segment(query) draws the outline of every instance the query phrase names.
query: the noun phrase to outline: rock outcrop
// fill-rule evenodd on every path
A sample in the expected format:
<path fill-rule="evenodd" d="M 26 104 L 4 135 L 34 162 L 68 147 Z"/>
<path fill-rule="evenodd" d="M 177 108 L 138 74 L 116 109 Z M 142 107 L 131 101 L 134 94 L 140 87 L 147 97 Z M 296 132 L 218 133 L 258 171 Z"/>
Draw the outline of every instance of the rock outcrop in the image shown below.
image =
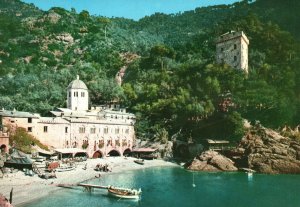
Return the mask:
<path fill-rule="evenodd" d="M 193 142 L 185 142 L 178 140 L 174 141 L 173 142 L 173 149 L 174 157 L 184 159 L 190 159 L 195 157 L 202 152 L 203 152 L 204 148 L 202 144 L 197 143 Z"/>
<path fill-rule="evenodd" d="M 243 158 L 247 163 L 249 168 L 261 173 L 300 173 L 300 143 L 290 138 L 282 136 L 277 132 L 273 130 L 265 128 L 259 125 L 258 126 L 252 127 L 246 135 L 244 136 L 239 145 L 238 150 L 243 153 Z"/>
<path fill-rule="evenodd" d="M 185 167 L 190 170 L 203 171 L 213 172 L 224 171 L 237 171 L 238 169 L 234 166 L 234 162 L 228 158 L 218 153 L 219 152 L 209 150 L 204 152 L 200 155 L 194 158 L 194 160 L 190 162 L 186 163 Z"/>
<path fill-rule="evenodd" d="M 61 34 L 56 36 L 55 39 L 62 42 L 63 43 L 68 44 L 72 44 L 74 43 L 74 39 L 71 34 L 67 33 L 63 33 Z"/>
<path fill-rule="evenodd" d="M 136 140 L 135 147 L 138 148 L 150 148 L 157 149 L 157 154 L 159 158 L 168 159 L 166 160 L 174 158 L 173 157 L 173 144 L 171 141 L 167 141 L 166 143 L 157 142 L 149 141 L 144 141 L 137 139 Z"/>
<path fill-rule="evenodd" d="M 45 18 L 50 22 L 53 24 L 55 24 L 61 19 L 61 15 L 58 14 L 53 11 L 50 11 L 46 16 Z"/>

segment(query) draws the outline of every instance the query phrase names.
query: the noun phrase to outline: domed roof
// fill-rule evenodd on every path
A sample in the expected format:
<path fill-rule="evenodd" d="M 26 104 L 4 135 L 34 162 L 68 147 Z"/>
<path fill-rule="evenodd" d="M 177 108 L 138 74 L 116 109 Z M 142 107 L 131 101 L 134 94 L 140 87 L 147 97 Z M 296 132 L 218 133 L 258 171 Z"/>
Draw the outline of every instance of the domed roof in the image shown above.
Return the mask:
<path fill-rule="evenodd" d="M 83 81 L 79 80 L 79 76 L 77 74 L 77 79 L 72 81 L 69 85 L 68 88 L 69 89 L 83 89 L 88 90 L 87 86 L 86 85 Z"/>

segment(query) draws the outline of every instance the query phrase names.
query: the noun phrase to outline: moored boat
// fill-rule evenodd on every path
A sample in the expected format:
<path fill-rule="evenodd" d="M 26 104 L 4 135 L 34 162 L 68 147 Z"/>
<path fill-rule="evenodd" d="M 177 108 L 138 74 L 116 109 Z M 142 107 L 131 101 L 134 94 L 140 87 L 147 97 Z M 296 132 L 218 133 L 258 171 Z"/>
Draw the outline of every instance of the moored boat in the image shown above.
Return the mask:
<path fill-rule="evenodd" d="M 136 189 L 122 188 L 110 186 L 108 186 L 108 193 L 113 196 L 121 198 L 132 199 L 139 199 L 140 196 L 142 192 L 141 189 L 137 190 Z"/>

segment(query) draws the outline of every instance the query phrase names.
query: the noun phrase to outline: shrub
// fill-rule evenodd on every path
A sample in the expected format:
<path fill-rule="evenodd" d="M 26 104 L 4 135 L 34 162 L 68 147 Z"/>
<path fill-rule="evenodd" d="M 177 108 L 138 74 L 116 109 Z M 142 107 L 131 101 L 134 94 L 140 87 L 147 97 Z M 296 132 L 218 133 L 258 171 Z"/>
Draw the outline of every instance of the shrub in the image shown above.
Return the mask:
<path fill-rule="evenodd" d="M 87 149 L 89 145 L 87 142 L 84 142 L 82 145 L 82 149 Z"/>
<path fill-rule="evenodd" d="M 40 141 L 26 131 L 26 129 L 18 127 L 15 132 L 11 134 L 10 139 L 10 145 L 14 146 L 17 149 L 25 153 L 31 153 L 31 147 L 35 145 L 36 145 L 45 150 L 49 150 L 47 146 L 42 144 Z"/>

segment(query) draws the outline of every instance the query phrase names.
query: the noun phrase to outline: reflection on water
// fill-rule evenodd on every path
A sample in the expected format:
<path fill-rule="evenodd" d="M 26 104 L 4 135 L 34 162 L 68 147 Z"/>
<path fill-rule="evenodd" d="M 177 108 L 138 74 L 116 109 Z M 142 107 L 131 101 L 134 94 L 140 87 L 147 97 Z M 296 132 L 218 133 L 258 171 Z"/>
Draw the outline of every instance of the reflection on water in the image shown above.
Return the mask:
<path fill-rule="evenodd" d="M 212 207 L 230 207 L 234 206 L 253 207 L 266 207 L 270 206 L 275 207 L 283 206 L 288 207 L 300 206 L 300 197 L 294 192 L 298 192 L 300 185 L 300 175 L 265 175 L 255 174 L 249 177 L 247 173 L 214 173 L 190 172 L 180 168 L 162 168 L 128 171 L 121 174 L 108 175 L 88 182 L 101 185 L 111 185 L 136 188 L 142 188 L 142 196 L 141 200 L 126 200 L 108 196 L 106 190 L 95 190 L 91 193 L 85 192 L 80 189 L 76 190 L 72 189 L 68 189 L 60 190 L 46 198 L 31 204 L 25 205 L 28 207 L 73 206 L 71 207 L 81 206 L 106 207 L 110 206 L 117 207 L 133 207 L 137 206 L 142 207 L 178 207 Z M 194 183 L 197 187 L 192 187 Z"/>

